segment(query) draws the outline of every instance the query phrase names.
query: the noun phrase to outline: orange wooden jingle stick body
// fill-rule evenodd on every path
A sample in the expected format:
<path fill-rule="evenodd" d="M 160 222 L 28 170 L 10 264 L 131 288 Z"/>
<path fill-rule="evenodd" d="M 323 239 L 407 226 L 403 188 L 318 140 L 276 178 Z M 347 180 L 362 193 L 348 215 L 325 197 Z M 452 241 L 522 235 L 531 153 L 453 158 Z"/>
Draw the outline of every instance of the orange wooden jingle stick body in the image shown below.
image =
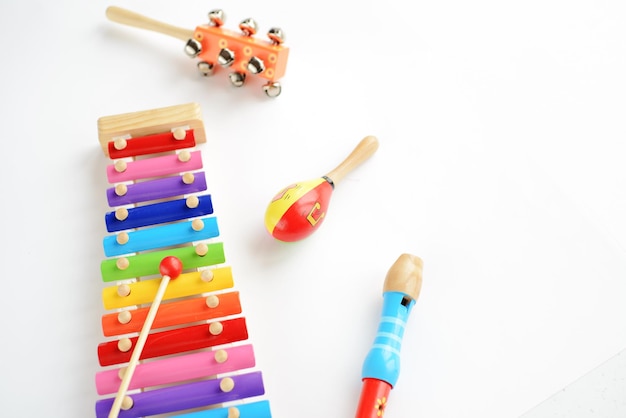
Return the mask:
<path fill-rule="evenodd" d="M 311 180 L 291 184 L 277 193 L 268 206 L 265 216 L 265 226 L 269 233 L 275 238 L 281 241 L 288 242 L 298 241 L 307 237 L 319 228 L 325 218 L 334 187 L 350 172 L 375 153 L 379 144 L 377 138 L 373 136 L 365 136 L 347 158 L 334 169 L 324 176 Z"/>

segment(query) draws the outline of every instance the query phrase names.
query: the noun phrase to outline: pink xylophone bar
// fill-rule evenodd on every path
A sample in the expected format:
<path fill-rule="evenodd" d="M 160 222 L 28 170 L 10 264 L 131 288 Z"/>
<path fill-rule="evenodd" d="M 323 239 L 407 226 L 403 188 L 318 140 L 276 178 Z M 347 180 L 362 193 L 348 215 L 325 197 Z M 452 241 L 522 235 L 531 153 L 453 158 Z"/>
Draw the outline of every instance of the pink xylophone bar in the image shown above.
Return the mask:
<path fill-rule="evenodd" d="M 261 372 L 257 370 L 253 347 L 248 341 L 247 325 L 240 303 L 239 292 L 235 291 L 231 268 L 225 265 L 224 249 L 203 170 L 201 151 L 193 148 L 206 141 L 199 105 L 193 103 L 105 117 L 98 119 L 99 137 L 103 152 L 113 161 L 106 169 L 107 179 L 113 185 L 105 192 L 111 210 L 104 215 L 108 235 L 103 238 L 104 259 L 101 263 L 103 305 L 107 311 L 102 318 L 103 335 L 109 339 L 99 344 L 97 351 L 102 370 L 95 375 L 97 393 L 103 397 L 95 402 L 96 418 L 118 416 L 111 394 L 123 395 L 119 417 L 144 417 L 158 415 L 213 418 L 271 418 L 270 402 L 263 398 L 265 391 Z M 182 263 L 183 271 L 173 280 L 160 275 L 160 261 L 174 256 Z"/>

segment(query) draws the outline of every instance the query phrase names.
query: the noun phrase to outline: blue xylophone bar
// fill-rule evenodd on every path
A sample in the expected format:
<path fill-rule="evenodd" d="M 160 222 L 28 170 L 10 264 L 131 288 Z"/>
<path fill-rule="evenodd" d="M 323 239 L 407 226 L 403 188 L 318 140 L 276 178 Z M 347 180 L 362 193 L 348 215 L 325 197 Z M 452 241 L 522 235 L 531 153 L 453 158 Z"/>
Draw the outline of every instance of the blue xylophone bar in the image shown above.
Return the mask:
<path fill-rule="evenodd" d="M 198 196 L 198 203 L 196 207 L 190 207 L 187 203 L 187 199 L 181 199 L 151 204 L 127 209 L 123 219 L 118 219 L 115 212 L 108 212 L 105 216 L 106 227 L 108 232 L 113 232 L 170 222 L 212 214 L 213 210 L 211 195 Z"/>
<path fill-rule="evenodd" d="M 227 407 L 216 409 L 212 409 L 201 411 L 193 412 L 181 415 L 176 415 L 177 418 L 223 418 L 228 416 L 229 409 L 236 409 L 239 413 L 240 418 L 272 418 L 269 402 L 270 401 L 264 400 L 245 404 L 237 405 L 234 407 Z"/>
<path fill-rule="evenodd" d="M 125 232 L 115 235 L 108 236 L 103 239 L 103 244 L 105 255 L 109 257 L 156 249 L 159 248 L 172 246 L 218 237 L 219 235 L 216 217 L 210 217 L 185 222 L 169 224 L 129 232 Z"/>

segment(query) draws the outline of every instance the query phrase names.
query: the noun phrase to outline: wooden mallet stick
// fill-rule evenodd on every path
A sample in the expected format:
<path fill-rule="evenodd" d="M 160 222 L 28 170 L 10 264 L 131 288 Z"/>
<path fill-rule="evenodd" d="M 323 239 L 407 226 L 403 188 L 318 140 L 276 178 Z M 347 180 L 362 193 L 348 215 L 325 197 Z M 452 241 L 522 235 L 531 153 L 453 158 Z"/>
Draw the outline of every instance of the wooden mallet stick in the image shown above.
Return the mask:
<path fill-rule="evenodd" d="M 160 264 L 159 269 L 162 276 L 161 282 L 143 325 L 127 368 L 125 372 L 110 412 L 108 418 L 117 418 L 120 412 L 125 395 L 128 388 L 136 367 L 138 363 L 150 330 L 163 297 L 170 280 L 176 279 L 182 273 L 182 262 L 177 257 L 171 256 L 163 258 Z"/>

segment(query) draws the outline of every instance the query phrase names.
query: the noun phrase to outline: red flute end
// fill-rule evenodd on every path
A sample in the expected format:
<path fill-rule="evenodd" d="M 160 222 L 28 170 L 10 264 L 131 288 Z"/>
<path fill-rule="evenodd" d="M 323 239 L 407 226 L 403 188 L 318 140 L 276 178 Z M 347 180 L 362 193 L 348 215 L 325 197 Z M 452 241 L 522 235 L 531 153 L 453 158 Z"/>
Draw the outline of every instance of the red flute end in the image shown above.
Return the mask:
<path fill-rule="evenodd" d="M 390 392 L 392 388 L 391 385 L 384 381 L 370 378 L 363 379 L 363 384 L 360 398 L 356 414 L 356 418 L 379 418 L 384 416 L 384 411 L 388 401 Z"/>

